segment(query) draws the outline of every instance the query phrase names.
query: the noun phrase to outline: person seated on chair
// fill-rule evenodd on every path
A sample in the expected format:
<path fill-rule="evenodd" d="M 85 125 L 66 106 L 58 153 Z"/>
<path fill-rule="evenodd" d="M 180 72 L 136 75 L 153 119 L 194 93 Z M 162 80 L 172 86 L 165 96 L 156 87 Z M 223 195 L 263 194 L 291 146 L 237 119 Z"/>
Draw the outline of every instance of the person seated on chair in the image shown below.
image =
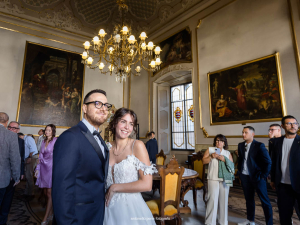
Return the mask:
<path fill-rule="evenodd" d="M 203 164 L 208 164 L 208 171 L 207 175 L 208 187 L 208 191 L 207 196 L 208 196 L 206 213 L 205 224 L 216 224 L 217 213 L 219 207 L 219 211 L 218 220 L 220 224 L 228 224 L 228 204 L 229 186 L 232 186 L 232 180 L 234 176 L 234 166 L 232 157 L 229 151 L 224 149 L 228 149 L 228 145 L 226 137 L 221 134 L 215 136 L 213 144 L 214 147 L 209 147 L 205 152 L 203 158 Z"/>
<path fill-rule="evenodd" d="M 146 147 L 149 155 L 150 161 L 154 164 L 156 164 L 156 154 L 158 154 L 158 146 L 156 138 L 155 140 L 155 135 L 154 131 L 152 131 L 147 134 L 147 138 L 149 139 L 146 144 Z"/>

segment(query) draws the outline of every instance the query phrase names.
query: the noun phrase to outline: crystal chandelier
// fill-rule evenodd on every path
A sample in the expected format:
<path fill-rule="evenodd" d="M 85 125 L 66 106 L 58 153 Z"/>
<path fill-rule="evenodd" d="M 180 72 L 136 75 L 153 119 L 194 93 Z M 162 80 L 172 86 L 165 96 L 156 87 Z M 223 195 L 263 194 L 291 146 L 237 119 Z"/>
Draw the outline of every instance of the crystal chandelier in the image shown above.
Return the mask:
<path fill-rule="evenodd" d="M 139 37 L 140 41 L 135 40 L 135 36 L 131 34 L 131 28 L 124 25 L 124 14 L 128 11 L 128 7 L 125 3 L 125 0 L 116 0 L 121 14 L 122 24 L 115 25 L 113 35 L 105 41 L 106 34 L 104 29 L 100 29 L 99 34 L 92 39 L 92 45 L 88 40 L 83 44 L 85 49 L 82 55 L 82 61 L 88 68 L 93 69 L 98 68 L 102 74 L 110 73 L 110 75 L 115 74 L 116 76 L 116 81 L 121 83 L 132 74 L 139 77 L 142 68 L 147 71 L 151 71 L 153 72 L 160 69 L 161 60 L 160 59 L 160 54 L 161 50 L 159 46 L 155 46 L 151 41 L 146 44 L 146 33 L 142 32 Z M 140 66 L 135 66 L 135 72 L 131 69 L 136 63 L 140 62 Z M 150 67 L 145 67 L 142 62 L 147 62 Z M 107 65 L 106 71 L 103 70 Z M 96 64 L 92 65 L 95 60 Z"/>

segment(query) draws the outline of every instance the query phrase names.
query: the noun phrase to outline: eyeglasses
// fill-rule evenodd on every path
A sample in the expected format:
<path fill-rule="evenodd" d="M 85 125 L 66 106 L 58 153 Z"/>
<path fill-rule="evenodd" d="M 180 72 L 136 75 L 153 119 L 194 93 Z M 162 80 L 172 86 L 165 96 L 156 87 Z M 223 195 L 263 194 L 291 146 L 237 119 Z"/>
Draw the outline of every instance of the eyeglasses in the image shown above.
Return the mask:
<path fill-rule="evenodd" d="M 277 129 L 269 129 L 268 132 L 273 132 L 275 130 L 279 130 Z"/>
<path fill-rule="evenodd" d="M 216 140 L 216 142 L 225 142 L 222 140 Z"/>
<path fill-rule="evenodd" d="M 96 108 L 100 109 L 104 106 L 108 109 L 106 110 L 110 110 L 112 108 L 112 104 L 106 103 L 104 104 L 100 101 L 94 101 L 85 103 L 83 103 L 87 105 L 93 103 L 94 103 L 94 104 Z"/>
<path fill-rule="evenodd" d="M 298 122 L 294 122 L 294 123 L 289 122 L 284 124 L 287 126 L 292 126 L 290 125 L 298 126 L 300 124 Z"/>
<path fill-rule="evenodd" d="M 9 129 L 16 130 L 17 130 L 21 128 L 8 126 L 7 128 Z"/>

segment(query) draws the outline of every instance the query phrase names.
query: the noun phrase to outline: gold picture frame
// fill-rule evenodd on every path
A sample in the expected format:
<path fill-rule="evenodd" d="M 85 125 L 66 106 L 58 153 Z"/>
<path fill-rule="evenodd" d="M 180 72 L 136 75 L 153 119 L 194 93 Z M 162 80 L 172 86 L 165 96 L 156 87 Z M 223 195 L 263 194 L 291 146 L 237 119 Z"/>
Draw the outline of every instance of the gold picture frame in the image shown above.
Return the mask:
<path fill-rule="evenodd" d="M 59 128 L 68 128 L 77 124 L 82 118 L 82 105 L 84 89 L 84 80 L 85 68 L 81 61 L 81 57 L 80 53 L 65 50 L 27 41 L 25 48 L 23 67 L 18 104 L 16 120 L 23 126 L 32 127 L 44 127 L 48 124 L 53 123 Z"/>
<path fill-rule="evenodd" d="M 256 59 L 230 67 L 220 70 L 208 73 L 209 100 L 210 118 L 210 125 L 231 124 L 240 124 L 275 121 L 280 121 L 282 117 L 286 115 L 286 107 L 280 62 L 279 57 L 279 53 L 275 53 L 267 56 Z"/>

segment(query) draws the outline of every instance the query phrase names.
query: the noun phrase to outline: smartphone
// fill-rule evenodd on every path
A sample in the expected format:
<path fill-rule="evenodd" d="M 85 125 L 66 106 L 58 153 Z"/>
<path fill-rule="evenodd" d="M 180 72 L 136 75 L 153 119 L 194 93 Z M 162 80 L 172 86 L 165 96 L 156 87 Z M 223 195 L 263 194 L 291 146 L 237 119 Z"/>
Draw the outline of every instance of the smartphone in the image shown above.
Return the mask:
<path fill-rule="evenodd" d="M 220 149 L 219 148 L 215 148 L 215 153 L 219 155 L 220 155 Z"/>

